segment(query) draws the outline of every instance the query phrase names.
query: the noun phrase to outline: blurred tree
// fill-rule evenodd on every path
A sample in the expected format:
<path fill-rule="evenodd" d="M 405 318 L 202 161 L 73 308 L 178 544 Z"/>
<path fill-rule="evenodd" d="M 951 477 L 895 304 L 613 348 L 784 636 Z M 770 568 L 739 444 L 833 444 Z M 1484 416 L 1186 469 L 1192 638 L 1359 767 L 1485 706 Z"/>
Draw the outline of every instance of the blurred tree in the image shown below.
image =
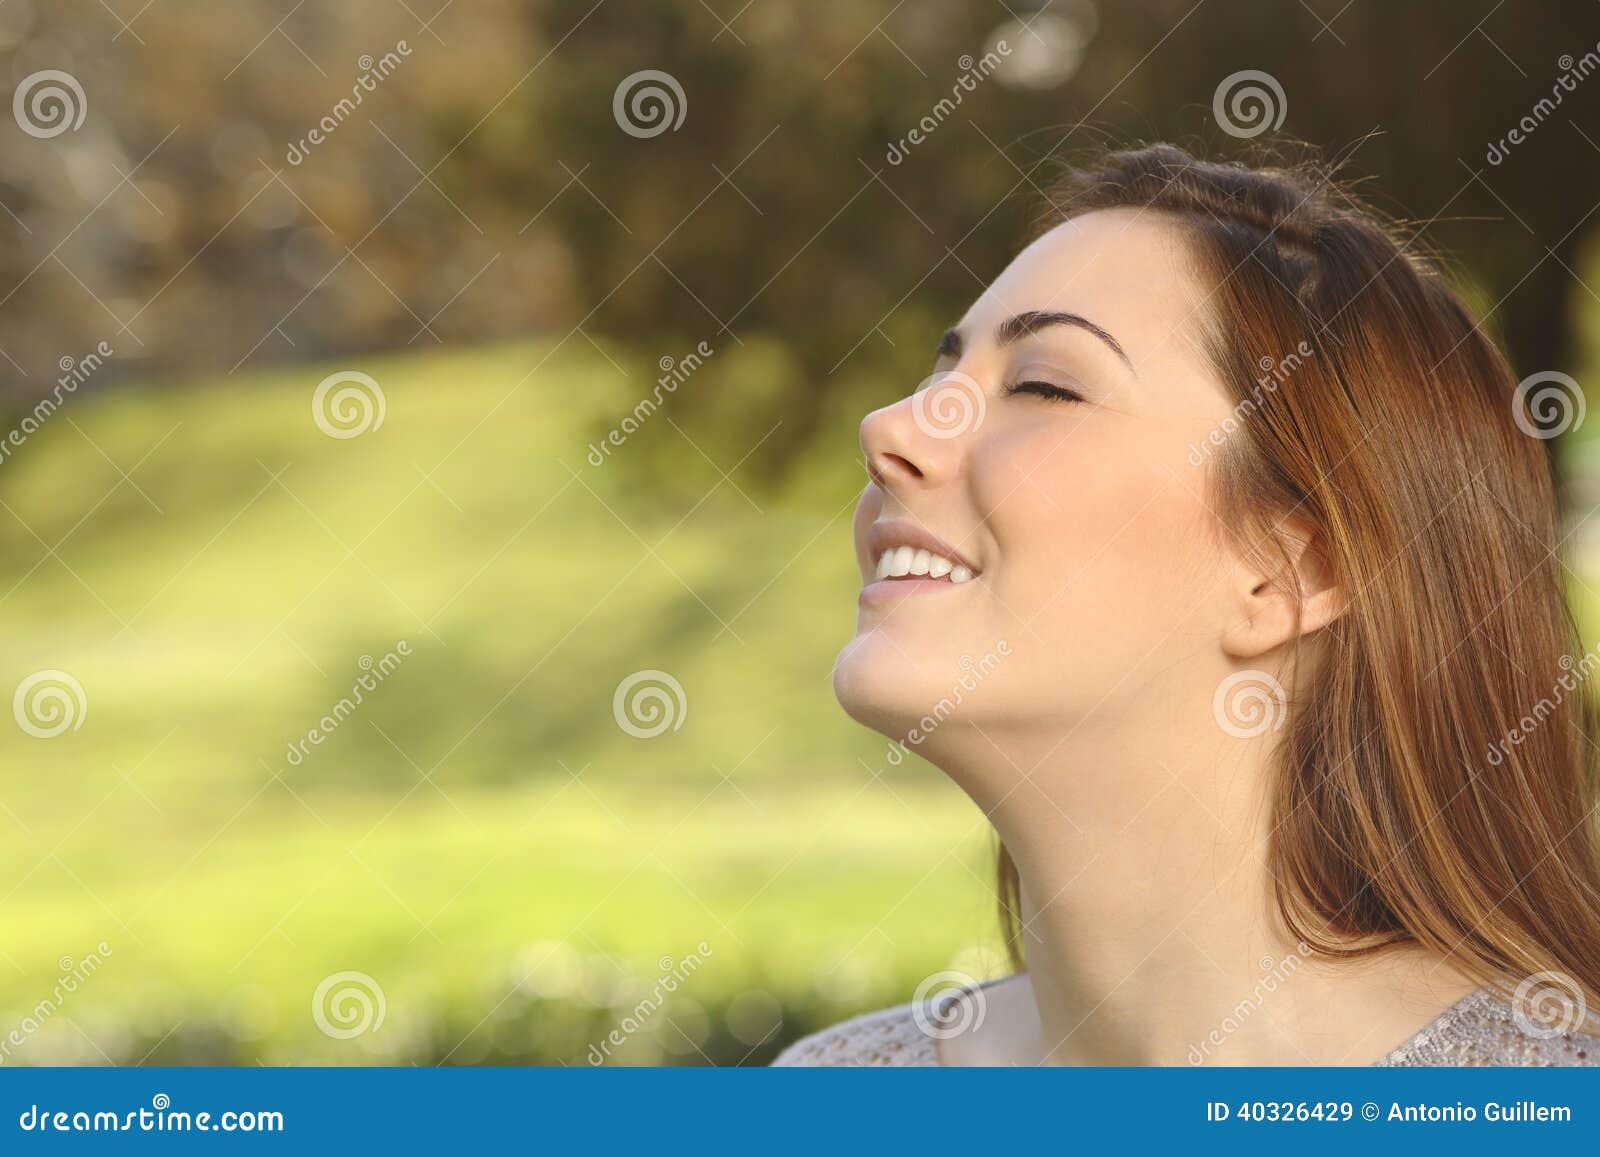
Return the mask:
<path fill-rule="evenodd" d="M 1284 90 L 1282 133 L 1342 157 L 1369 197 L 1419 226 L 1419 244 L 1451 251 L 1481 287 L 1490 325 L 1504 330 L 1520 372 L 1574 367 L 1572 295 L 1600 168 L 1599 9 L 1573 0 L 1514 10 L 1489 1 L 1425 0 L 1397 7 L 1315 0 L 1295 5 L 1149 0 L 978 5 L 944 0 L 908 5 L 555 0 L 533 5 L 493 0 L 428 16 L 405 5 L 293 8 L 252 0 L 219 8 L 154 4 L 124 33 L 101 4 L 0 8 L 0 38 L 14 86 L 43 68 L 79 75 L 89 103 L 82 129 L 43 139 L 10 124 L 1 154 L 0 365 L 19 408 L 48 390 L 60 362 L 107 340 L 118 352 L 97 382 L 156 368 L 184 373 L 542 331 L 563 342 L 620 342 L 654 361 L 706 342 L 720 353 L 767 334 L 790 347 L 782 392 L 732 414 L 723 389 L 683 390 L 679 410 L 703 434 L 738 427 L 738 444 L 782 421 L 761 457 L 773 470 L 809 439 L 832 394 L 904 390 L 920 376 L 934 334 L 1010 256 L 1058 152 L 1157 137 L 1228 156 L 1260 144 L 1227 135 L 1211 114 L 1217 86 L 1241 69 L 1268 72 Z M 624 79 L 647 69 L 668 73 L 682 89 L 682 124 L 654 135 L 627 131 L 613 105 Z M 374 84 L 363 81 L 404 42 L 409 50 Z M 1009 50 L 998 70 L 981 63 L 1003 39 Z"/>

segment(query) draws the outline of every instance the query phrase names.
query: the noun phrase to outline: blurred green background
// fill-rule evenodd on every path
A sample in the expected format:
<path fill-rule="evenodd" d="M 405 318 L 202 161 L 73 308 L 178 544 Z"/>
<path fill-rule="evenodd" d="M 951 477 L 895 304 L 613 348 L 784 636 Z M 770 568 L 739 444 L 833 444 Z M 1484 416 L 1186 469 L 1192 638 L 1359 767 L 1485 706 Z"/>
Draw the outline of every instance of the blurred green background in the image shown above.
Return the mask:
<path fill-rule="evenodd" d="M 1058 151 L 1161 137 L 1224 157 L 1292 137 L 1311 144 L 1451 261 L 1524 373 L 1594 374 L 1600 300 L 1589 287 L 1600 158 L 1600 81 L 1581 78 L 1551 113 L 1532 111 L 1600 42 L 1600 9 L 1566 2 L 1515 12 L 1489 4 L 992 3 L 806 4 L 762 0 L 304 4 L 12 3 L 0 6 L 0 50 L 16 92 L 43 70 L 68 72 L 82 88 L 83 123 L 56 133 L 0 123 L 0 366 L 12 439 L 0 464 L 2 687 L 64 671 L 71 722 L 61 733 L 17 704 L 0 742 L 0 1033 L 21 1032 L 0 1063 L 593 1063 L 762 1064 L 802 1032 L 909 996 L 933 972 L 999 973 L 986 825 L 953 786 L 847 721 L 832 701 L 828 671 L 855 618 L 848 517 L 860 484 L 855 422 L 923 377 L 936 336 L 1016 249 Z M 1597 489 L 1589 425 L 1559 440 L 1576 600 L 1590 616 Z M 1284 91 L 1280 131 L 1245 140 L 1217 124 L 1212 97 L 1239 70 L 1267 71 Z M 682 124 L 649 136 L 627 130 L 612 100 L 629 76 L 665 71 L 681 90 Z M 613 695 L 639 671 L 670 675 L 670 727 L 645 739 L 621 726 Z M 350 372 L 376 414 L 313 400 L 320 382 Z M 1487 150 L 1532 115 L 1536 128 L 1496 162 Z M 375 666 L 384 673 L 346 718 L 337 706 Z M 290 148 L 326 115 L 335 127 L 295 161 Z M 325 742 L 290 751 L 337 712 Z M 889 154 L 926 117 L 925 140 Z M 58 992 L 92 954 L 94 974 Z"/>
<path fill-rule="evenodd" d="M 964 949 L 967 970 L 988 969 L 987 841 L 978 815 L 928 770 L 890 764 L 887 745 L 848 724 L 827 684 L 833 654 L 852 631 L 855 582 L 846 536 L 857 471 L 846 439 L 781 485 L 753 493 L 694 452 L 663 415 L 638 438 L 679 442 L 650 454 L 630 444 L 596 470 L 582 448 L 633 401 L 616 367 L 589 348 L 555 356 L 548 341 L 363 359 L 387 397 L 383 425 L 353 440 L 330 439 L 312 422 L 304 368 L 243 371 L 216 389 L 129 385 L 57 418 L 7 464 L 5 511 L 41 537 L 4 574 L 14 670 L 67 669 L 85 691 L 81 727 L 49 739 L 6 736 L 4 996 L 18 1024 L 55 983 L 58 957 L 83 958 L 103 939 L 112 953 L 15 1056 L 20 1062 L 581 1062 L 679 960 L 699 954 L 702 966 L 614 1056 L 618 1062 L 732 1063 L 769 1057 L 782 1036 L 900 996 Z M 309 1011 L 320 980 L 343 969 L 372 976 L 387 1002 L 382 1027 L 349 1040 L 323 1035 Z M 613 714 L 613 689 L 634 670 L 665 669 L 684 689 L 678 728 L 648 739 L 624 733 Z M 398 661 L 323 744 L 290 751 L 386 654 Z M 730 353 L 722 389 L 757 371 Z M 614 352 L 635 381 L 653 368 Z"/>

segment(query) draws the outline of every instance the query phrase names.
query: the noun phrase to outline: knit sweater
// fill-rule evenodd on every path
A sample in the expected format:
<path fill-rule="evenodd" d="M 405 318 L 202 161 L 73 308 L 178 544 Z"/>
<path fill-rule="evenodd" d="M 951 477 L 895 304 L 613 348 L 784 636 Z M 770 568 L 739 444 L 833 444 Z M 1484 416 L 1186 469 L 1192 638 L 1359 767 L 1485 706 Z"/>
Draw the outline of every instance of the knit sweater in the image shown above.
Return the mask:
<path fill-rule="evenodd" d="M 1525 1029 L 1510 1007 L 1484 987 L 1473 991 L 1388 1054 L 1371 1063 L 1380 1066 L 1600 1066 L 1600 1039 L 1577 1032 L 1549 1032 L 1532 1023 Z M 773 1063 L 778 1066 L 939 1066 L 935 1040 L 921 1026 L 949 1024 L 948 1013 L 929 1007 L 918 1009 L 909 1004 L 860 1016 L 804 1038 L 787 1048 Z M 934 999 L 947 1002 L 956 998 L 947 993 Z"/>

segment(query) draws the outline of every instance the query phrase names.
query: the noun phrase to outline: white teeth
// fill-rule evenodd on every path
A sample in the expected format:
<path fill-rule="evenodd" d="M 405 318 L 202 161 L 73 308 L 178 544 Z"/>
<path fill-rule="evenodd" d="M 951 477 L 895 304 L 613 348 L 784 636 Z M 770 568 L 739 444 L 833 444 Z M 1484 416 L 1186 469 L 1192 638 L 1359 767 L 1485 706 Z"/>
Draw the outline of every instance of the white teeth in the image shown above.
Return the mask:
<path fill-rule="evenodd" d="M 952 583 L 964 583 L 976 577 L 971 569 L 924 549 L 902 546 L 884 550 L 878 560 L 875 571 L 875 580 L 881 580 L 892 577 L 925 576 L 934 579 L 948 578 Z"/>

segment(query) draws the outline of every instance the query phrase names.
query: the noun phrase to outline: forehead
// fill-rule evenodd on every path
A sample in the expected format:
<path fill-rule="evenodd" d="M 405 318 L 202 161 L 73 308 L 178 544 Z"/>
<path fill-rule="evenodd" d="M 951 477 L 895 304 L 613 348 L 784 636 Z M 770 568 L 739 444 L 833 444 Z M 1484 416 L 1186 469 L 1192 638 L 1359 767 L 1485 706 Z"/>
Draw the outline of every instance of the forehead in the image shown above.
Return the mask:
<path fill-rule="evenodd" d="M 1198 292 L 1183 239 L 1174 226 L 1156 214 L 1130 209 L 1110 209 L 1089 213 L 1056 226 L 1024 249 L 968 310 L 960 326 L 970 340 L 983 340 L 1006 318 L 1029 310 L 1056 310 L 1081 314 L 1116 336 L 1137 364 L 1173 355 L 1190 356 L 1203 319 L 1203 295 Z"/>

